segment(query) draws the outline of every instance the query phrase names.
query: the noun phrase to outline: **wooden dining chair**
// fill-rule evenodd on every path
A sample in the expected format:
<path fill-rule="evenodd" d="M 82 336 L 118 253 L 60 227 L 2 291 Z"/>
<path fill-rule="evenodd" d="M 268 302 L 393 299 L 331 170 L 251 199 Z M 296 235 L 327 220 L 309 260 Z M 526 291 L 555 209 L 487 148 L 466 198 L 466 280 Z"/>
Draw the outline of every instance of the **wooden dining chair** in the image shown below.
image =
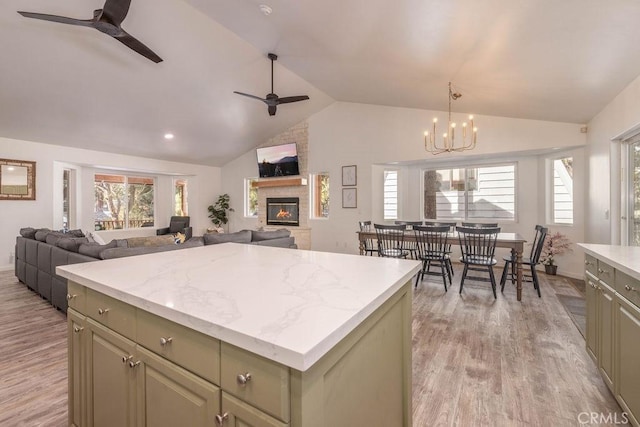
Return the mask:
<path fill-rule="evenodd" d="M 373 224 L 376 231 L 378 250 L 378 256 L 382 257 L 401 258 L 406 258 L 409 256 L 410 252 L 404 248 L 404 240 L 406 231 L 406 227 L 403 225 L 395 225 Z"/>
<path fill-rule="evenodd" d="M 424 221 L 424 224 L 428 226 L 445 226 L 443 225 L 449 226 L 450 232 L 454 232 L 457 222 L 453 221 L 454 222 L 444 221 Z M 453 278 L 454 272 L 452 265 L 451 257 L 452 253 L 452 246 L 450 242 L 448 244 L 447 253 L 449 256 L 447 259 L 447 266 L 449 273 Z"/>
<path fill-rule="evenodd" d="M 463 222 L 460 224 L 464 227 L 483 228 L 494 228 L 498 227 L 498 223 L 488 223 L 468 222 Z"/>
<path fill-rule="evenodd" d="M 496 289 L 496 284 L 493 267 L 498 263 L 494 256 L 498 233 L 500 232 L 500 228 L 477 227 L 459 227 L 455 229 L 458 233 L 462 256 L 460 260 L 464 265 L 463 274 L 460 285 L 460 293 L 462 293 L 465 279 L 469 279 L 483 281 L 490 281 L 495 299 L 497 298 Z M 489 275 L 488 279 L 482 276 L 468 276 L 469 270 L 478 271 L 488 271 Z"/>
<path fill-rule="evenodd" d="M 412 259 L 418 259 L 418 252 L 416 243 L 412 241 L 405 241 L 405 249 L 409 251 Z M 411 231 L 414 226 L 419 226 L 423 225 L 423 221 L 402 221 L 398 220 L 393 222 L 396 225 L 404 225 L 407 231 Z"/>
<path fill-rule="evenodd" d="M 540 286 L 535 266 L 539 264 L 541 254 L 546 236 L 548 233 L 548 228 L 546 228 L 541 225 L 535 225 L 535 234 L 529 257 L 522 257 L 522 264 L 530 267 L 530 275 L 523 272 L 523 281 L 529 282 L 533 282 L 534 288 L 537 292 L 538 296 L 541 297 Z M 500 283 L 501 287 L 501 292 L 503 292 L 506 281 L 509 277 L 514 284 L 517 278 L 515 254 L 512 252 L 511 256 L 507 257 L 502 257 L 505 263 Z"/>
<path fill-rule="evenodd" d="M 418 253 L 418 259 L 422 261 L 422 268 L 416 277 L 415 287 L 417 287 L 419 280 L 423 280 L 425 274 L 432 275 L 441 275 L 446 293 L 447 289 L 447 278 L 451 286 L 451 276 L 449 268 L 450 262 L 450 258 L 447 252 L 448 244 L 448 234 L 450 229 L 447 224 L 442 226 L 414 226 L 413 230 L 415 237 Z M 429 271 L 432 265 L 435 267 L 440 267 L 440 272 L 434 271 Z"/>
<path fill-rule="evenodd" d="M 362 240 L 364 247 L 364 251 L 365 255 L 373 256 L 373 254 L 378 252 L 377 246 L 374 244 L 374 240 L 370 238 L 365 238 L 367 239 Z M 359 228 L 361 232 L 368 232 L 372 231 L 371 229 L 372 221 L 359 221 Z"/>

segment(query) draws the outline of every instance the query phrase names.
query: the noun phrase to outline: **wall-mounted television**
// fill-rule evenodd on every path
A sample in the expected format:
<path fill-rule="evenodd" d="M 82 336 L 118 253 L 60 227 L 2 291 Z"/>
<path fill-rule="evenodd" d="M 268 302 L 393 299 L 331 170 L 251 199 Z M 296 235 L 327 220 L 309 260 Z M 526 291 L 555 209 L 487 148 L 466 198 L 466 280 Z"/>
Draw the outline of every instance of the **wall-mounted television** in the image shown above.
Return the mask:
<path fill-rule="evenodd" d="M 296 143 L 291 143 L 287 144 L 267 147 L 257 148 L 257 158 L 260 178 L 284 176 L 299 175 L 298 157 Z"/>

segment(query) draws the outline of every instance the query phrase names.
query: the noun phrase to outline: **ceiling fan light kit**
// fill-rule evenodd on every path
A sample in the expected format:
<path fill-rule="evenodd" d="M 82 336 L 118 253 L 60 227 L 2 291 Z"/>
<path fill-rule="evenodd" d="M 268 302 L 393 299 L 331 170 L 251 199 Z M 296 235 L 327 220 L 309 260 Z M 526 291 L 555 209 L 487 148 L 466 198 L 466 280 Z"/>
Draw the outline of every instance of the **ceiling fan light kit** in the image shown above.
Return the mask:
<path fill-rule="evenodd" d="M 437 129 L 437 118 L 433 118 L 433 127 L 432 132 L 424 131 L 424 142 L 426 151 L 434 155 L 445 153 L 467 151 L 475 148 L 477 140 L 477 127 L 474 126 L 474 120 L 473 115 L 469 115 L 470 124 L 468 132 L 466 122 L 462 122 L 462 143 L 456 147 L 455 138 L 456 123 L 451 121 L 451 103 L 463 96 L 462 94 L 453 91 L 451 81 L 448 84 L 448 115 L 447 132 L 443 133 L 442 142 L 439 142 L 436 137 Z M 470 133 L 468 142 L 467 140 L 467 132 Z"/>
<path fill-rule="evenodd" d="M 268 53 L 268 57 L 271 61 L 271 93 L 267 94 L 264 99 L 257 96 L 237 91 L 234 91 L 234 93 L 247 97 L 262 101 L 268 106 L 268 110 L 269 116 L 275 116 L 277 110 L 277 106 L 281 104 L 297 102 L 311 99 L 307 95 L 284 97 L 278 97 L 278 95 L 274 93 L 274 62 L 278 58 L 276 54 L 272 53 Z"/>
<path fill-rule="evenodd" d="M 84 20 L 55 15 L 20 11 L 17 12 L 24 17 L 66 24 L 80 26 L 90 27 L 110 36 L 141 55 L 156 63 L 162 62 L 162 59 L 155 53 L 141 42 L 126 32 L 121 26 L 129 11 L 131 0 L 106 0 L 102 9 L 95 10 L 92 19 Z"/>

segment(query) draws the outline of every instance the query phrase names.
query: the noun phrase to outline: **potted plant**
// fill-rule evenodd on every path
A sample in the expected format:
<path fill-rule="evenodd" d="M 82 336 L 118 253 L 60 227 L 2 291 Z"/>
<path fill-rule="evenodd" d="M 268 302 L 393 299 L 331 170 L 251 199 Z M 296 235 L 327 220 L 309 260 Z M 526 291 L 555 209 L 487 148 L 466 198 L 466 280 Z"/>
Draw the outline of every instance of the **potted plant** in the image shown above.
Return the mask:
<path fill-rule="evenodd" d="M 544 243 L 541 255 L 541 261 L 545 268 L 545 274 L 556 275 L 557 271 L 557 266 L 555 263 L 555 256 L 564 254 L 564 253 L 572 251 L 571 247 L 571 243 L 567 236 L 557 231 L 554 235 L 547 235 Z"/>
<path fill-rule="evenodd" d="M 216 227 L 215 231 L 219 232 L 225 230 L 221 227 L 228 223 L 229 219 L 227 214 L 234 211 L 234 209 L 230 207 L 230 196 L 226 193 L 219 196 L 215 203 L 209 206 L 208 207 L 209 214 L 208 216 Z"/>

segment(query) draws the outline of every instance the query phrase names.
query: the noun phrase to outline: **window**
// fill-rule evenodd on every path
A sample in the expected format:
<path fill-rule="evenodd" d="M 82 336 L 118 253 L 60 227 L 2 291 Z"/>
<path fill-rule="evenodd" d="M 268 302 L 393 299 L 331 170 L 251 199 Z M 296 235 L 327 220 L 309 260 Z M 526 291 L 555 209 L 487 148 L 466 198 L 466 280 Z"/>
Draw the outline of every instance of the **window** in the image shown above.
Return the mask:
<path fill-rule="evenodd" d="M 183 179 L 175 179 L 174 182 L 174 215 L 179 216 L 188 216 L 188 201 L 187 180 Z"/>
<path fill-rule="evenodd" d="M 398 170 L 384 170 L 383 199 L 384 210 L 383 217 L 386 220 L 393 220 L 398 219 Z"/>
<path fill-rule="evenodd" d="M 629 246 L 640 246 L 640 141 L 637 137 L 628 144 L 628 164 L 626 182 L 627 191 L 626 192 L 627 197 L 625 197 L 626 205 L 627 231 L 628 235 L 627 238 Z"/>
<path fill-rule="evenodd" d="M 68 230 L 71 226 L 71 220 L 70 203 L 70 191 L 71 183 L 70 185 L 71 177 L 71 170 L 65 168 L 63 171 L 63 228 Z"/>
<path fill-rule="evenodd" d="M 552 197 L 552 222 L 558 224 L 573 224 L 573 157 L 566 157 L 552 160 L 552 189 L 551 193 Z"/>
<path fill-rule="evenodd" d="M 94 223 L 96 230 L 104 230 L 130 228 L 149 227 L 154 226 L 154 179 L 149 177 L 142 177 L 118 175 L 96 174 L 94 180 L 95 200 Z"/>
<path fill-rule="evenodd" d="M 328 173 L 320 173 L 311 176 L 312 185 L 311 200 L 312 210 L 311 210 L 313 218 L 329 218 L 330 196 L 330 179 Z"/>
<path fill-rule="evenodd" d="M 245 217 L 258 217 L 258 188 L 253 186 L 253 183 L 258 181 L 254 178 L 245 179 Z"/>
<path fill-rule="evenodd" d="M 427 170 L 424 171 L 424 218 L 428 219 L 455 220 L 515 220 L 515 164 L 506 165 Z"/>

